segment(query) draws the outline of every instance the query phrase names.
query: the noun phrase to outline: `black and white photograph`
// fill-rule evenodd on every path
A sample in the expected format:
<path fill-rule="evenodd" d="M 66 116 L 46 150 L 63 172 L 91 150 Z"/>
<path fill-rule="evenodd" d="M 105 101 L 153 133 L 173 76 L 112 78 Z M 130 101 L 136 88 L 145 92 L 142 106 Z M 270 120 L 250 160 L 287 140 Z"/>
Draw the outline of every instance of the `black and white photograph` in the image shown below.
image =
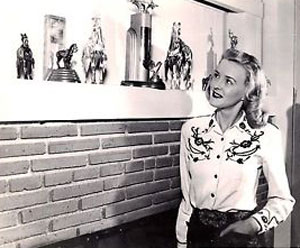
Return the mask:
<path fill-rule="evenodd" d="M 0 11 L 1 49 L 0 82 L 0 248 L 265 248 L 300 248 L 300 151 L 300 100 L 298 92 L 300 86 L 300 0 L 42 0 L 12 0 L 3 2 Z"/>

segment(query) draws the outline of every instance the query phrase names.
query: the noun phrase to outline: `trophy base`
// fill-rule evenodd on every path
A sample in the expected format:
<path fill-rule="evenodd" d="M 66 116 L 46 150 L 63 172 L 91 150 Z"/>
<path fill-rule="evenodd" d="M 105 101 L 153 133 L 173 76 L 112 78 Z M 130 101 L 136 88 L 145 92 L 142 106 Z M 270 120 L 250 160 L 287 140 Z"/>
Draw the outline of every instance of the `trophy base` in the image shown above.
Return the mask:
<path fill-rule="evenodd" d="M 151 88 L 155 89 L 164 90 L 166 89 L 165 85 L 161 80 L 159 81 L 153 82 L 155 81 L 139 81 L 129 80 L 125 80 L 121 82 L 122 87 L 123 86 L 131 86 L 138 87 Z"/>
<path fill-rule="evenodd" d="M 53 81 L 70 82 L 74 82 L 81 83 L 80 79 L 78 75 L 75 70 L 71 69 L 59 68 L 61 69 L 56 69 L 52 70 L 47 80 L 49 81 Z"/>

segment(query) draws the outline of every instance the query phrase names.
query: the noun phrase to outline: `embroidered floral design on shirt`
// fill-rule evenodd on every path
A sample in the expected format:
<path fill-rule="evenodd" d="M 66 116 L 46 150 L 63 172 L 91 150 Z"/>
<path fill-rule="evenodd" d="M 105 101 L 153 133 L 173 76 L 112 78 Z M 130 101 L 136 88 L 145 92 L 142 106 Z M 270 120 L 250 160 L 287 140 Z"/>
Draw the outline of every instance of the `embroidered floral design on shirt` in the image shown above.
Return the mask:
<path fill-rule="evenodd" d="M 265 133 L 262 131 L 258 132 L 256 131 L 252 134 L 250 130 L 245 128 L 247 127 L 239 125 L 243 129 L 245 129 L 246 133 L 250 136 L 249 139 L 243 140 L 242 142 L 238 142 L 234 139 L 230 144 L 231 146 L 227 149 L 225 151 L 227 156 L 226 160 L 231 160 L 236 162 L 239 164 L 243 164 L 247 160 L 255 153 L 261 148 L 259 138 Z"/>
<path fill-rule="evenodd" d="M 205 129 L 202 131 L 200 131 L 199 127 L 191 127 L 191 131 L 192 133 L 191 138 L 188 138 L 188 146 L 187 148 L 189 152 L 190 152 L 189 157 L 195 162 L 207 159 L 210 159 L 210 153 L 213 149 L 211 145 L 216 142 L 210 139 L 206 140 L 204 139 L 203 134 L 207 134 L 211 129 L 213 126 L 213 121 L 211 120 L 209 124 L 209 127 Z"/>

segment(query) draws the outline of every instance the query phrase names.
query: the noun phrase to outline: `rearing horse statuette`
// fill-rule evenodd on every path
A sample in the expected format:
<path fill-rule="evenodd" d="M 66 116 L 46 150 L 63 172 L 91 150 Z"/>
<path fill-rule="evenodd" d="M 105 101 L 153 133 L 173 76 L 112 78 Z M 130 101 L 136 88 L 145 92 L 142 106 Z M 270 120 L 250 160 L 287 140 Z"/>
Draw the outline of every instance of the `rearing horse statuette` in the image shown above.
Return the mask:
<path fill-rule="evenodd" d="M 181 33 L 181 22 L 174 22 L 172 28 L 171 39 L 166 59 L 164 63 L 165 69 L 165 77 L 166 81 L 169 81 L 171 89 L 187 89 L 190 87 L 191 81 L 192 53 L 190 47 L 184 43 L 180 37 Z"/>

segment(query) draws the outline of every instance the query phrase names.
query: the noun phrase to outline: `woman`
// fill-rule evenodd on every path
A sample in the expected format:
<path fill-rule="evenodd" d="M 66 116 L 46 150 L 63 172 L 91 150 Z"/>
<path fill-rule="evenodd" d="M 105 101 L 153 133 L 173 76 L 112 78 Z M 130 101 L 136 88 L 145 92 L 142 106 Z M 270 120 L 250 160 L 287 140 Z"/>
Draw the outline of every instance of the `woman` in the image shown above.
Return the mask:
<path fill-rule="evenodd" d="M 206 96 L 209 102 L 216 110 L 211 116 L 195 118 L 188 121 L 183 125 L 182 130 L 180 160 L 181 184 L 183 197 L 178 214 L 176 228 L 178 247 L 258 247 L 258 235 L 276 226 L 287 218 L 291 212 L 295 201 L 291 195 L 285 170 L 283 151 L 281 145 L 281 135 L 279 130 L 267 121 L 268 116 L 262 109 L 262 101 L 266 93 L 268 82 L 256 58 L 238 50 L 231 48 L 225 52 L 214 73 L 210 76 L 206 92 Z M 268 197 L 266 205 L 258 211 L 256 200 L 256 192 L 261 171 L 263 172 L 268 182 Z"/>

